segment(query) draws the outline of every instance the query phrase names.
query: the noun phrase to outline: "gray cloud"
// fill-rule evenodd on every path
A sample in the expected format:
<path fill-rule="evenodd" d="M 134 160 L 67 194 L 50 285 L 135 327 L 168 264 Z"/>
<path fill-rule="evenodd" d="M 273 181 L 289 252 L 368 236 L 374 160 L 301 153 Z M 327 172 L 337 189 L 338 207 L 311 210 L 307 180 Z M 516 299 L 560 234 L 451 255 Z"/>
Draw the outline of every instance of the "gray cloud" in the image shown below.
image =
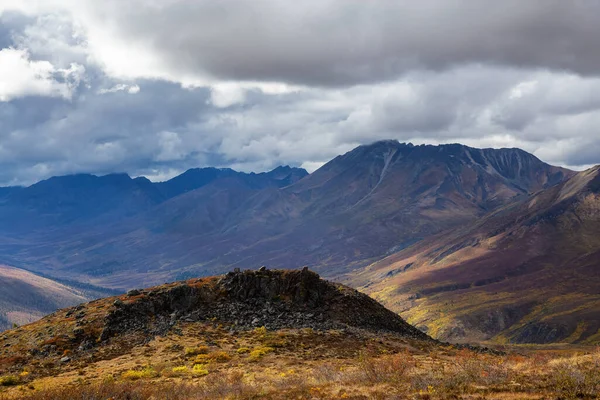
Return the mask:
<path fill-rule="evenodd" d="M 90 0 L 77 7 L 70 6 L 74 17 L 89 24 L 85 27 L 91 38 L 91 50 L 112 72 L 127 74 L 154 74 L 175 79 L 179 77 L 242 81 L 274 81 L 313 86 L 343 86 L 393 80 L 412 70 L 428 69 L 437 71 L 471 63 L 480 63 L 525 68 L 544 68 L 570 71 L 584 75 L 597 75 L 600 71 L 600 55 L 596 50 L 596 38 L 600 36 L 600 3 L 590 1 L 534 0 L 530 1 L 476 2 L 457 0 L 438 0 L 383 2 L 367 2 L 356 0 L 285 2 L 272 0 L 252 2 L 236 0 L 225 3 L 197 0 L 169 2 L 137 0 L 122 1 L 110 0 L 99 2 Z M 136 61 L 139 71 L 132 71 L 125 65 L 109 58 L 119 53 L 117 47 L 107 48 L 107 40 L 119 41 L 141 59 Z"/>
<path fill-rule="evenodd" d="M 20 11 L 3 12 L 0 0 L 0 49 L 26 50 L 30 62 L 43 62 L 53 73 L 43 79 L 63 92 L 17 90 L 5 101 L 0 101 L 0 184 L 26 184 L 52 175 L 79 172 L 106 173 L 122 171 L 161 180 L 188 168 L 208 165 L 258 171 L 284 164 L 313 168 L 359 144 L 389 138 L 420 143 L 458 142 L 481 147 L 520 147 L 551 163 L 576 166 L 600 163 L 600 101 L 599 54 L 595 49 L 600 27 L 600 15 L 594 2 L 543 1 L 490 3 L 453 1 L 397 2 L 392 3 L 352 1 L 285 3 L 272 1 L 215 3 L 202 1 L 122 1 L 52 0 L 27 2 Z"/>

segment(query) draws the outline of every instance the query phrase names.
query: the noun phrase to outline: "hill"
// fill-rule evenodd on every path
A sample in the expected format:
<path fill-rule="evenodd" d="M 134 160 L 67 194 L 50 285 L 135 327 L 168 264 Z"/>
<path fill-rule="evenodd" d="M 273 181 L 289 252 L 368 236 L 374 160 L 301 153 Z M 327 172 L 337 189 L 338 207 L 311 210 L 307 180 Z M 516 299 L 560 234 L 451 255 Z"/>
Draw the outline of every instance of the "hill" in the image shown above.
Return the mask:
<path fill-rule="evenodd" d="M 435 337 L 446 340 L 493 340 L 498 342 L 535 343 L 565 342 L 570 343 L 600 343 L 600 298 L 598 291 L 600 284 L 600 166 L 576 175 L 564 182 L 490 214 L 476 223 L 426 241 L 374 263 L 358 275 L 348 276 L 348 280 Z"/>
<path fill-rule="evenodd" d="M 263 269 L 257 271 L 235 271 L 223 276 L 189 280 L 131 292 L 126 295 L 99 300 L 58 311 L 35 323 L 6 332 L 0 336 L 0 399 L 145 399 L 150 398 L 189 399 L 235 398 L 240 399 L 362 399 L 482 397 L 522 399 L 556 397 L 591 396 L 598 390 L 600 354 L 585 348 L 571 358 L 560 359 L 556 353 L 543 357 L 532 355 L 508 355 L 488 349 L 452 346 L 434 341 L 367 296 L 345 286 L 321 280 L 318 275 L 307 270 L 275 271 Z M 570 382 L 565 376 L 575 376 L 582 381 Z"/>
<path fill-rule="evenodd" d="M 304 170 L 280 168 L 265 174 L 243 174 L 228 170 L 204 169 L 190 171 L 165 183 L 152 184 L 144 180 L 118 177 L 85 178 L 86 182 L 98 182 L 93 191 L 78 183 L 68 190 L 54 190 L 52 196 L 33 195 L 43 186 L 74 178 L 57 178 L 10 194 L 0 209 L 0 216 L 20 219 L 19 225 L 29 229 L 6 232 L 8 239 L 0 241 L 1 255 L 12 265 L 35 265 L 38 271 L 58 277 L 92 282 L 97 285 L 122 289 L 199 276 L 219 274 L 236 267 L 255 268 L 265 265 L 275 268 L 309 266 L 327 276 L 336 276 L 364 266 L 438 233 L 473 222 L 497 208 L 562 181 L 572 175 L 571 171 L 547 165 L 532 155 L 517 149 L 476 149 L 461 145 L 417 146 L 390 141 L 383 141 L 357 148 L 334 159 L 307 177 Z M 120 196 L 104 187 L 117 180 L 127 188 Z M 94 193 L 90 200 L 83 194 Z"/>
<path fill-rule="evenodd" d="M 76 288 L 51 280 L 21 269 L 0 265 L 0 313 L 0 331 L 10 328 L 14 324 L 20 325 L 32 322 L 57 309 L 81 303 L 107 294 L 109 291 L 93 290 L 89 288 Z"/>

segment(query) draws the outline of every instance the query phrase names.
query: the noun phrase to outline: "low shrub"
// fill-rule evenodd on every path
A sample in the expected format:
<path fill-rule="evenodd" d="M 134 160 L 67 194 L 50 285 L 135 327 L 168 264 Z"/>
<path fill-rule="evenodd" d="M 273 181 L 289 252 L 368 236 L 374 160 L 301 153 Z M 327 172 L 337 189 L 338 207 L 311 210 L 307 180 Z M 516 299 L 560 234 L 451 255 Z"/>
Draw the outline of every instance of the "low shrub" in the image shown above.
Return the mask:
<path fill-rule="evenodd" d="M 160 375 L 155 371 L 153 367 L 148 366 L 142 370 L 129 370 L 125 372 L 121 375 L 122 379 L 127 380 L 135 380 L 153 378 Z"/>
<path fill-rule="evenodd" d="M 18 377 L 13 375 L 9 375 L 1 377 L 0 378 L 0 386 L 13 386 L 17 385 L 21 382 L 20 381 Z"/>
<path fill-rule="evenodd" d="M 195 359 L 195 364 L 206 364 L 212 362 L 224 363 L 230 361 L 231 357 L 227 352 L 221 351 L 216 351 L 208 354 L 199 354 Z"/>
<path fill-rule="evenodd" d="M 209 374 L 209 372 L 206 365 L 200 364 L 195 364 L 192 369 L 192 373 L 197 376 L 204 376 Z"/>
<path fill-rule="evenodd" d="M 179 366 L 177 367 L 173 367 L 171 371 L 173 374 L 177 376 L 184 375 L 189 373 L 189 370 L 187 366 Z"/>
<path fill-rule="evenodd" d="M 208 346 L 197 346 L 199 347 L 187 348 L 185 350 L 185 355 L 188 357 L 196 356 L 202 354 L 208 354 L 209 350 Z"/>
<path fill-rule="evenodd" d="M 363 355 L 359 356 L 359 369 L 362 375 L 362 377 L 366 382 L 377 383 L 389 382 L 396 383 L 401 381 L 405 378 L 407 374 L 415 365 L 413 357 L 407 353 L 401 353 L 393 356 L 382 358 L 376 358 Z"/>
<path fill-rule="evenodd" d="M 249 355 L 248 359 L 251 361 L 257 361 L 267 354 L 272 352 L 275 350 L 271 347 L 265 347 L 267 346 L 263 347 L 256 348 L 249 353 Z"/>

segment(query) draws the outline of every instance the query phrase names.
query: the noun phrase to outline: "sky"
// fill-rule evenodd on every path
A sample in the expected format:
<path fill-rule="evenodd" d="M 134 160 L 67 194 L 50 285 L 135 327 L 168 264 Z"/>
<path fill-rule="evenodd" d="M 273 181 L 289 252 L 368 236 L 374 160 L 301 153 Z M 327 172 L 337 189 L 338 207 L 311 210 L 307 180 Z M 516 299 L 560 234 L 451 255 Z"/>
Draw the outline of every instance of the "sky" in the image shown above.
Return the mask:
<path fill-rule="evenodd" d="M 326 161 L 361 144 L 387 138 L 419 144 L 461 143 L 476 147 L 519 147 L 550 163 L 582 170 L 600 161 L 600 2 L 575 0 L 482 1 L 434 0 L 405 1 L 325 0 L 221 0 L 0 0 L 0 185 L 25 185 L 54 175 L 122 172 L 163 181 L 191 167 L 216 166 L 256 172 L 287 164 L 313 171 Z"/>

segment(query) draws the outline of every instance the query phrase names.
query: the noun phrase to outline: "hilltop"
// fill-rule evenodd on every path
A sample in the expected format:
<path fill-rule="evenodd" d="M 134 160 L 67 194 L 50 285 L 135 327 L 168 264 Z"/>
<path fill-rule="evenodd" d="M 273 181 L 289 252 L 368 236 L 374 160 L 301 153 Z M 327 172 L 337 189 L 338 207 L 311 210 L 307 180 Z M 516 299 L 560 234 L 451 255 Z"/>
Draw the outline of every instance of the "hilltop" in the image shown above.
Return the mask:
<path fill-rule="evenodd" d="M 263 326 L 267 329 L 300 329 L 307 328 L 320 330 L 355 329 L 377 332 L 383 331 L 418 340 L 431 341 L 425 334 L 406 323 L 396 314 L 386 309 L 368 296 L 347 287 L 322 280 L 317 274 L 306 269 L 296 271 L 270 270 L 264 269 L 257 271 L 234 271 L 223 276 L 194 279 L 141 290 L 132 290 L 121 296 L 106 298 L 55 312 L 35 323 L 11 331 L 0 337 L 0 355 L 9 358 L 25 352 L 33 359 L 38 355 L 58 357 L 67 350 L 73 361 L 97 351 L 102 352 L 107 346 L 126 353 L 135 345 L 143 344 L 154 337 L 167 335 L 178 323 L 217 322 L 235 331 L 247 330 Z M 15 345 L 25 341 L 30 348 L 25 349 Z"/>
<path fill-rule="evenodd" d="M 537 356 L 505 354 L 487 349 L 451 346 L 433 340 L 369 297 L 345 286 L 321 280 L 316 273 L 307 270 L 283 271 L 262 269 L 258 271 L 234 271 L 222 276 L 188 280 L 146 289 L 132 290 L 125 295 L 98 300 L 58 311 L 32 324 L 5 332 L 0 338 L 0 399 L 55 400 L 81 398 L 93 400 L 167 398 L 174 400 L 227 398 L 246 399 L 370 399 L 475 397 L 525 399 L 559 396 L 589 396 L 598 391 L 600 355 L 586 348 L 572 358 L 555 359 L 561 352 L 542 359 Z M 564 375 L 581 377 L 581 382 L 564 381 Z"/>

